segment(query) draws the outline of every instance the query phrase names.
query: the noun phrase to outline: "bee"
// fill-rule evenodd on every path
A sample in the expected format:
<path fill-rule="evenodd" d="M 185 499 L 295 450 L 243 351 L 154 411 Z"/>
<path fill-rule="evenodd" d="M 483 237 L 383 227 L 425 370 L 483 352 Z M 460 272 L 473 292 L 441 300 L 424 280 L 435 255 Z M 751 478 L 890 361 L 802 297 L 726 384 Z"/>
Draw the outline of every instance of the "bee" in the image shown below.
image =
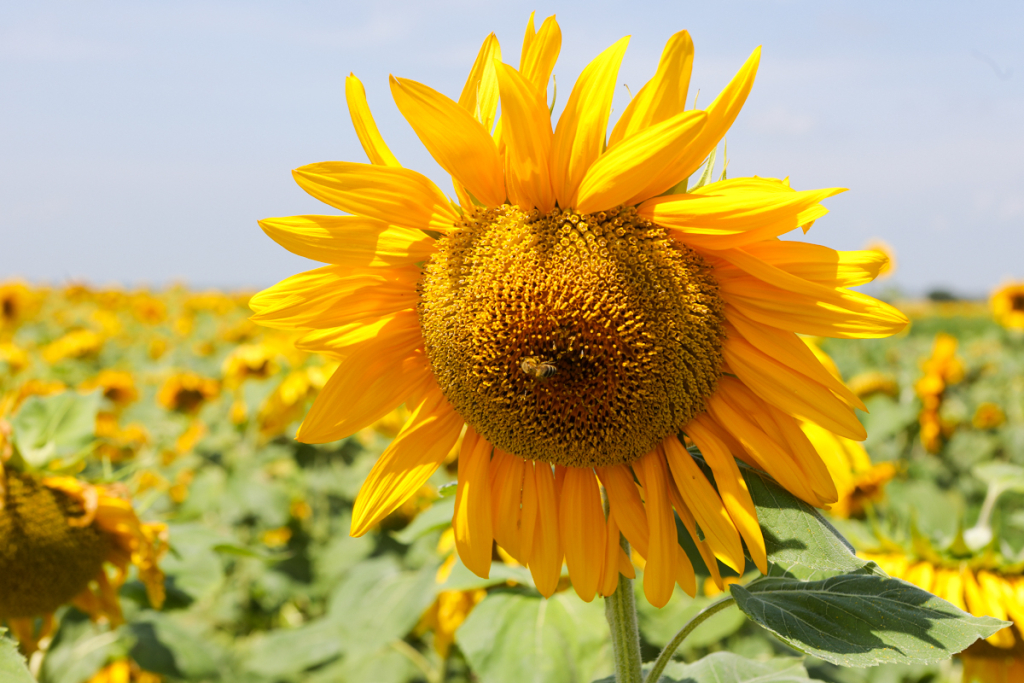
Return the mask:
<path fill-rule="evenodd" d="M 556 365 L 550 361 L 545 361 L 533 356 L 527 356 L 522 359 L 520 366 L 523 372 L 534 379 L 546 380 L 556 374 L 558 369 Z"/>

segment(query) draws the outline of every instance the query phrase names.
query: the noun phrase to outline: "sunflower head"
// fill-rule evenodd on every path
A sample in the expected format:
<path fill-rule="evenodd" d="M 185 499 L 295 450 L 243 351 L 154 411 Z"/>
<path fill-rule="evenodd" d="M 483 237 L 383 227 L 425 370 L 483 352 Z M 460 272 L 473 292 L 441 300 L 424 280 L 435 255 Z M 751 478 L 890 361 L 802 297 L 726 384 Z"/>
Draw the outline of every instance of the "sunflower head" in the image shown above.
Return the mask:
<path fill-rule="evenodd" d="M 167 409 L 189 414 L 197 412 L 205 402 L 214 398 L 220 393 L 220 383 L 213 379 L 201 376 L 192 372 L 178 372 L 167 378 L 157 393 L 157 402 Z"/>
<path fill-rule="evenodd" d="M 603 466 L 633 462 L 698 413 L 716 386 L 722 364 L 723 306 L 707 264 L 697 253 L 672 239 L 665 229 L 639 217 L 632 207 L 585 215 L 556 209 L 546 216 L 507 206 L 477 212 L 438 243 L 438 251 L 423 271 L 419 309 L 426 351 L 441 389 L 455 408 L 498 448 L 535 460 L 574 467 Z"/>
<path fill-rule="evenodd" d="M 1010 329 L 1024 329 L 1024 282 L 1013 282 L 1005 285 L 993 293 L 990 299 L 990 304 L 996 321 L 1003 326 Z"/>
<path fill-rule="evenodd" d="M 32 475 L 8 469 L 6 473 L 6 494 L 0 514 L 0 574 L 4 579 L 0 584 L 0 619 L 27 618 L 49 614 L 81 593 L 100 571 L 110 547 L 109 539 L 92 524 L 81 524 L 87 513 L 83 505 L 73 497 L 48 487 Z"/>

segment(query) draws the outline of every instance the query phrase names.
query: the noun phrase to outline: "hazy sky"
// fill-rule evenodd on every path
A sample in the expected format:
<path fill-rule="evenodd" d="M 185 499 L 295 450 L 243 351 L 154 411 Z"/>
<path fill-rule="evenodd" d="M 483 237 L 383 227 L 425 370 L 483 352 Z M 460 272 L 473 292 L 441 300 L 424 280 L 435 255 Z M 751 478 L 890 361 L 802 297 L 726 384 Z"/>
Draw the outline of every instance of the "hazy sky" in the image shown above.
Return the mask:
<path fill-rule="evenodd" d="M 0 278 L 160 285 L 179 279 L 197 286 L 261 287 L 315 264 L 286 253 L 262 234 L 255 221 L 266 216 L 332 212 L 295 186 L 290 169 L 321 160 L 366 160 L 348 120 L 343 81 L 351 70 L 362 79 L 382 133 L 404 165 L 423 171 L 450 192 L 451 183 L 422 147 L 389 98 L 387 74 L 413 78 L 456 98 L 483 37 L 495 30 L 506 62 L 517 64 L 525 21 L 534 8 L 539 18 L 556 13 L 564 34 L 556 72 L 562 104 L 583 65 L 624 34 L 633 36 L 618 80 L 636 90 L 652 75 L 665 40 L 678 29 L 689 29 L 697 49 L 691 90 L 707 105 L 757 45 L 764 45 L 758 80 L 729 136 L 730 175 L 789 176 L 797 190 L 839 185 L 852 190 L 825 202 L 833 212 L 817 223 L 806 238 L 835 248 L 859 248 L 874 236 L 892 243 L 900 260 L 895 282 L 913 293 L 941 285 L 966 294 L 984 294 L 1006 277 L 1024 278 L 1024 3 L 868 2 L 546 2 L 204 2 L 34 2 L 0 4 Z M 629 99 L 625 88 L 619 88 L 613 119 Z"/>

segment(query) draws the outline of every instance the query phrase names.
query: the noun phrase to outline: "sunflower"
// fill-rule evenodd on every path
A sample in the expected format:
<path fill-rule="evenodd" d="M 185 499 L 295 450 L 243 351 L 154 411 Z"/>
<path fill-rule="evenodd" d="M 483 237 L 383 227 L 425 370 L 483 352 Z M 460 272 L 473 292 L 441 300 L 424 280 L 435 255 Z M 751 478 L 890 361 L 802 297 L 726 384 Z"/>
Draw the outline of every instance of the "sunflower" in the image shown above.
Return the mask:
<path fill-rule="evenodd" d="M 1010 282 L 994 292 L 990 298 L 990 305 L 997 322 L 1008 329 L 1024 329 L 1024 282 Z"/>
<path fill-rule="evenodd" d="M 72 477 L 44 477 L 8 468 L 0 471 L 4 483 L 0 513 L 0 572 L 5 578 L 0 587 L 0 621 L 5 621 L 27 650 L 31 651 L 52 626 L 52 613 L 62 605 L 70 602 L 98 620 L 103 619 L 115 626 L 123 621 L 116 592 L 126 579 L 129 565 L 134 565 L 153 605 L 158 608 L 164 600 L 164 577 L 157 563 L 167 547 L 165 524 L 140 522 L 126 493 L 116 487 L 92 485 Z M 36 632 L 35 619 L 42 617 L 43 632 Z"/>
<path fill-rule="evenodd" d="M 157 402 L 166 409 L 188 414 L 195 414 L 204 403 L 217 397 L 220 392 L 220 383 L 215 379 L 204 377 L 189 371 L 181 371 L 173 374 L 166 379 L 157 393 Z"/>
<path fill-rule="evenodd" d="M 799 426 L 804 419 L 853 440 L 866 438 L 853 410 L 862 403 L 818 362 L 796 333 L 848 338 L 889 336 L 906 326 L 906 317 L 886 304 L 846 288 L 871 281 L 887 261 L 878 251 L 843 252 L 778 237 L 825 215 L 821 202 L 841 189 L 794 191 L 785 179 L 734 177 L 689 188 L 686 180 L 710 156 L 739 112 L 753 84 L 761 51 L 757 49 L 707 110 L 685 110 L 694 45 L 685 30 L 669 38 L 654 76 L 629 103 L 606 139 L 613 91 L 628 39 L 619 40 L 583 69 L 554 128 L 546 93 L 562 38 L 553 16 L 535 30 L 531 15 L 518 69 L 503 63 L 495 35 L 486 38 L 457 102 L 411 79 L 390 78 L 395 103 L 431 154 L 453 178 L 455 202 L 424 176 L 401 166 L 376 127 L 357 77 L 345 82 L 351 117 L 370 163 L 324 162 L 298 168 L 293 177 L 306 192 L 345 213 L 261 220 L 264 231 L 288 250 L 331 265 L 291 277 L 252 298 L 253 320 L 272 327 L 305 331 L 297 346 L 341 360 L 297 432 L 301 442 L 327 442 L 350 436 L 405 402 L 413 413 L 366 479 L 355 503 L 351 533 L 361 536 L 422 486 L 461 436 L 454 524 L 458 555 L 474 573 L 488 575 L 494 542 L 531 571 L 542 595 L 556 590 L 564 560 L 575 591 L 585 600 L 614 592 L 620 571 L 632 571 L 618 541 L 621 532 L 645 561 L 644 591 L 652 604 L 665 605 L 676 582 L 693 595 L 696 589 L 694 568 L 678 543 L 674 510 L 710 565 L 716 559 L 742 573 L 745 544 L 760 570 L 767 570 L 763 536 L 736 459 L 766 472 L 810 505 L 825 506 L 838 498 L 828 470 Z M 717 483 L 717 492 L 683 441 L 698 445 Z"/>

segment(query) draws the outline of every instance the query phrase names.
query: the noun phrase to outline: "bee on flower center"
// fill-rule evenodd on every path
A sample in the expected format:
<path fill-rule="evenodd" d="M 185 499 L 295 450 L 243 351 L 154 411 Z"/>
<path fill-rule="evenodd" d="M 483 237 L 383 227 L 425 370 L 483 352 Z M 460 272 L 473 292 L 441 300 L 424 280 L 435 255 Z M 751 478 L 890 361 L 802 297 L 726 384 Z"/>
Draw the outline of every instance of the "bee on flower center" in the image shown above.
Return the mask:
<path fill-rule="evenodd" d="M 548 379 L 557 373 L 558 369 L 556 365 L 550 361 L 545 361 L 533 356 L 528 356 L 523 358 L 520 364 L 522 371 L 532 378 L 540 380 L 544 380 Z"/>

